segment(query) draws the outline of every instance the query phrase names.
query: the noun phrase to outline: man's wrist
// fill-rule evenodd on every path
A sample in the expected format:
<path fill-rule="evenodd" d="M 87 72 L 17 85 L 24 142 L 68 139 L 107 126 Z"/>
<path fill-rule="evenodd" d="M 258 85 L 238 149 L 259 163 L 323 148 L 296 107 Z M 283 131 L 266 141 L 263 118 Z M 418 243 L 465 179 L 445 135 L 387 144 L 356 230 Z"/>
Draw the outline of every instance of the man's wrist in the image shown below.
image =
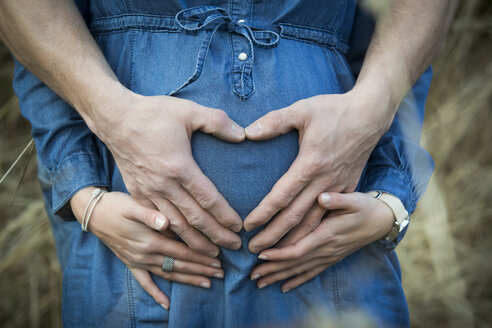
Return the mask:
<path fill-rule="evenodd" d="M 90 97 L 83 97 L 74 105 L 76 109 L 82 117 L 91 131 L 98 136 L 101 140 L 106 141 L 108 133 L 113 130 L 118 123 L 124 116 L 123 112 L 133 100 L 135 94 L 126 88 L 117 80 L 102 86 L 94 86 L 85 94 L 90 94 Z"/>
<path fill-rule="evenodd" d="M 390 90 L 382 80 L 382 79 L 371 81 L 358 81 L 349 93 L 358 104 L 356 107 L 364 111 L 361 115 L 365 115 L 368 120 L 372 120 L 374 123 L 376 128 L 381 131 L 381 136 L 388 130 L 392 123 L 396 111 L 396 107 L 392 98 Z"/>

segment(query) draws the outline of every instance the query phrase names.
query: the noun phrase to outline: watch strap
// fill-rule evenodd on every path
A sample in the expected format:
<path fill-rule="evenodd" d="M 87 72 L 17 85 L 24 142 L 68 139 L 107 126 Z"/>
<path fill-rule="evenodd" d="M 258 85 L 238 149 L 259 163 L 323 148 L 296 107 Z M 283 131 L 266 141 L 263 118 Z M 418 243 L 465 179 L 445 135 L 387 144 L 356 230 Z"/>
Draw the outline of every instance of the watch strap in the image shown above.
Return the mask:
<path fill-rule="evenodd" d="M 391 230 L 384 238 L 387 241 L 392 242 L 409 223 L 409 215 L 401 201 L 396 197 L 390 194 L 384 192 L 378 191 L 371 191 L 366 193 L 375 198 L 380 200 L 388 206 L 391 210 L 393 212 L 395 221 Z"/>
<path fill-rule="evenodd" d="M 367 194 L 380 200 L 388 206 L 392 211 L 395 217 L 396 222 L 400 225 L 406 220 L 408 220 L 409 215 L 403 204 L 400 199 L 390 194 L 384 192 L 378 191 L 371 191 L 367 193 Z"/>

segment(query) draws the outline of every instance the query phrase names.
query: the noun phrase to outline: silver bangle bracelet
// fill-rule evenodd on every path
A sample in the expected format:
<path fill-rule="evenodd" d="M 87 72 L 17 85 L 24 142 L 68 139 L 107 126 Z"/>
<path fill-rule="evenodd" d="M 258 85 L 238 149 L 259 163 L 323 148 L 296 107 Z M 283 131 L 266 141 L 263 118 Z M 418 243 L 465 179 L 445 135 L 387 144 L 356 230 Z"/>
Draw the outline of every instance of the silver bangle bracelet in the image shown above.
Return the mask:
<path fill-rule="evenodd" d="M 87 232 L 87 228 L 93 211 L 96 205 L 106 191 L 102 189 L 98 188 L 96 188 L 92 193 L 91 197 L 86 206 L 83 216 L 81 224 L 81 227 L 84 232 Z"/>

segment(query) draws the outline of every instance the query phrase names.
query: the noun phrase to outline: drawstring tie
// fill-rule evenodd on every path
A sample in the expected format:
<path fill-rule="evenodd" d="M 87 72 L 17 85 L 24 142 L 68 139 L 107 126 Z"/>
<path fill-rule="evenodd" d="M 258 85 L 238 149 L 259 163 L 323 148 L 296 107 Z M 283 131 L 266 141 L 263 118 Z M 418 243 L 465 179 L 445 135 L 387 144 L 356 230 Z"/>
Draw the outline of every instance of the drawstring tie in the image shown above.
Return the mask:
<path fill-rule="evenodd" d="M 277 46 L 280 38 L 278 34 L 274 31 L 257 29 L 253 30 L 248 26 L 244 20 L 234 21 L 226 10 L 222 8 L 213 6 L 201 6 L 187 9 L 181 11 L 176 14 L 175 19 L 178 26 L 183 30 L 189 32 L 195 32 L 201 30 L 207 30 L 207 34 L 203 40 L 198 53 L 195 70 L 191 77 L 182 85 L 174 91 L 169 94 L 171 96 L 194 82 L 200 77 L 207 54 L 213 37 L 219 28 L 224 28 L 231 33 L 236 33 L 242 36 L 248 41 L 249 49 L 251 56 L 251 64 L 254 60 L 254 52 L 253 45 L 264 48 L 271 48 Z M 259 36 L 263 39 L 270 40 L 265 42 L 258 40 L 255 35 Z M 242 91 L 240 96 L 243 100 L 247 98 Z M 246 62 L 243 63 L 243 73 L 245 68 Z M 245 78 L 242 73 L 241 79 Z"/>

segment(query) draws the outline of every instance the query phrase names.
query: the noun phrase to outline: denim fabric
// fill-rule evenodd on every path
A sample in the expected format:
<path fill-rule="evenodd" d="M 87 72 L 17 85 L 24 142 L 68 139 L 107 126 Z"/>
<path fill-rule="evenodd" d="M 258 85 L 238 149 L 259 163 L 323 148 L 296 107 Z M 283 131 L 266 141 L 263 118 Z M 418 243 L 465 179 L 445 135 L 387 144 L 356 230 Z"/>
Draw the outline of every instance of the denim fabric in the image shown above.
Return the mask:
<path fill-rule="evenodd" d="M 320 311 L 336 319 L 354 309 L 362 311 L 378 326 L 393 327 L 408 326 L 408 312 L 402 288 L 398 260 L 392 249 L 396 244 L 373 243 L 326 270 L 304 285 L 286 294 L 280 293 L 280 282 L 259 291 L 249 277 L 250 270 L 260 262 L 247 249 L 248 242 L 257 231 L 241 232 L 243 247 L 236 251 L 222 249 L 220 255 L 226 275 L 225 280 L 214 280 L 211 290 L 170 282 L 154 276 L 155 283 L 172 299 L 169 312 L 158 305 L 144 292 L 124 265 L 91 233 L 82 233 L 65 204 L 76 191 L 88 185 L 103 185 L 112 190 L 126 191 L 121 175 L 105 145 L 92 134 L 78 114 L 17 62 L 14 87 L 19 97 L 22 112 L 31 122 L 38 151 L 41 182 L 63 269 L 63 320 L 66 327 L 275 327 L 299 327 L 301 320 L 312 311 Z M 300 99 L 320 94 L 344 93 L 353 86 L 358 63 L 365 52 L 372 30 L 359 28 L 366 22 L 356 10 L 355 1 L 163 1 L 78 1 L 92 34 L 121 82 L 135 92 L 145 95 L 172 94 L 210 107 L 223 109 L 238 124 L 245 126 L 272 110 L 284 107 Z M 254 208 L 288 168 L 298 153 L 298 133 L 294 131 L 268 141 L 231 144 L 197 131 L 192 137 L 192 152 L 197 163 L 242 218 Z M 358 190 L 383 190 L 398 196 L 411 213 L 424 189 L 433 168 L 431 157 L 418 145 L 423 120 L 424 104 L 431 77 L 430 69 L 421 78 L 399 108 L 394 123 L 378 144 L 365 168 Z M 247 53 L 246 61 L 239 60 L 238 54 Z"/>

